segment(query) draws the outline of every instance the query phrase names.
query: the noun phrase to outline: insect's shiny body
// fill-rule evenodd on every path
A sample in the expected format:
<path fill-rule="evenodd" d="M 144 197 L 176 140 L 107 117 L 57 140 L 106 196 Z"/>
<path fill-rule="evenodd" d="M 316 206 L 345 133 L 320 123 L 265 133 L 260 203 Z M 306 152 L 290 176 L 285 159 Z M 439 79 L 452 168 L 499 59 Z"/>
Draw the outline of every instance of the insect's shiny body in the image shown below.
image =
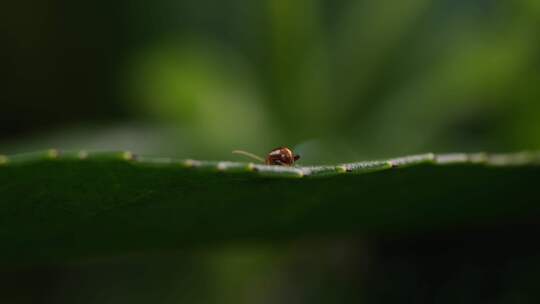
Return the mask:
<path fill-rule="evenodd" d="M 296 160 L 298 160 L 301 156 L 293 154 L 292 150 L 286 147 L 278 147 L 269 152 L 265 160 L 265 164 L 270 165 L 293 166 Z"/>

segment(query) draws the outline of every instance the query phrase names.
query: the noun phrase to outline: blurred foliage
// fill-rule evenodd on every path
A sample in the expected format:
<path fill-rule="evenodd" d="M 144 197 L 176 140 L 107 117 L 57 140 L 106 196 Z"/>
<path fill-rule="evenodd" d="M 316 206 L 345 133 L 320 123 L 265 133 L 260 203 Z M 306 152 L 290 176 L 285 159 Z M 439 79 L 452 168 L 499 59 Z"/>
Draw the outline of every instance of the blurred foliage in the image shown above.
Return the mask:
<path fill-rule="evenodd" d="M 67 3 L 57 0 L 45 10 L 26 11 L 21 4 L 10 4 L 12 11 L 3 30 L 7 35 L 8 88 L 2 93 L 5 98 L 1 120 L 4 138 L 13 138 L 14 130 L 27 135 L 47 124 L 61 130 L 83 120 L 89 123 L 114 122 L 113 128 L 136 125 L 134 133 L 149 128 L 145 133 L 162 143 L 179 142 L 181 147 L 165 149 L 178 156 L 221 157 L 233 148 L 242 148 L 261 153 L 277 145 L 306 146 L 307 162 L 345 161 L 428 151 L 518 150 L 540 148 L 538 116 L 540 46 L 538 42 L 540 11 L 535 1 L 446 1 L 410 0 L 397 3 L 389 1 L 260 1 L 157 1 L 150 4 L 143 1 L 109 3 L 98 1 L 90 5 Z M 161 153 L 163 149 L 139 146 L 140 152 Z M 3 153 L 21 151 L 16 145 L 9 144 Z M 88 148 L 83 140 L 67 148 Z M 60 139 L 48 144 L 66 148 Z M 41 142 L 24 148 L 44 148 Z M 112 148 L 125 149 L 126 143 Z M 41 89 L 25 90 L 28 86 Z"/>

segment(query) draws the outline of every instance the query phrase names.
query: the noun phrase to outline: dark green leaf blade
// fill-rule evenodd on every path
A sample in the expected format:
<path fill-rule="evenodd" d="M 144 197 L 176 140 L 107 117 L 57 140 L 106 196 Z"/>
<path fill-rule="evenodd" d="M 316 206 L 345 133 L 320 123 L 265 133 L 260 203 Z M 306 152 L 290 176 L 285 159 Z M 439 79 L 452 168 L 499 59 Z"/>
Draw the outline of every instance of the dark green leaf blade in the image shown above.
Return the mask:
<path fill-rule="evenodd" d="M 304 235 L 403 233 L 420 229 L 451 229 L 462 226 L 535 216 L 539 214 L 540 206 L 536 188 L 540 179 L 540 155 L 536 152 L 499 155 L 477 154 L 418 155 L 388 160 L 335 165 L 293 168 L 230 162 L 214 162 L 137 157 L 128 152 L 95 153 L 51 151 L 0 157 L 0 239 L 2 243 L 1 262 L 29 263 L 135 252 L 145 252 L 180 248 L 197 244 L 227 240 L 288 238 Z"/>

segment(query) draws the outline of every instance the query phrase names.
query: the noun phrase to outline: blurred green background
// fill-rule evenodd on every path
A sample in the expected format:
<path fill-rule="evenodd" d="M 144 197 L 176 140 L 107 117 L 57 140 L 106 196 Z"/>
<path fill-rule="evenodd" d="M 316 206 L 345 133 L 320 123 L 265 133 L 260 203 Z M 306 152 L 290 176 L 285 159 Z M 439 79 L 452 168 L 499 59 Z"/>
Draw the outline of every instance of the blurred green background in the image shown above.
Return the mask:
<path fill-rule="evenodd" d="M 263 155 L 272 148 L 283 145 L 294 147 L 302 156 L 302 164 L 342 162 L 426 152 L 451 152 L 535 150 L 540 148 L 540 1 L 534 0 L 493 1 L 485 0 L 326 1 L 322 0 L 235 0 L 225 1 L 209 0 L 105 1 L 29 0 L 4 3 L 0 17 L 0 60 L 2 83 L 0 94 L 0 154 L 7 154 L 48 148 L 104 150 L 131 150 L 140 154 L 205 159 L 241 159 L 229 153 L 236 148 Z M 465 303 L 486 299 L 483 293 L 463 299 L 449 296 L 461 280 L 455 277 L 438 285 L 420 274 L 407 254 L 380 260 L 378 268 L 393 260 L 399 282 L 415 281 L 403 274 L 417 275 L 428 287 L 391 289 L 384 278 L 373 284 L 390 290 L 379 290 L 362 283 L 371 256 L 385 257 L 385 243 L 366 241 L 374 236 L 348 236 L 343 240 L 299 240 L 294 243 L 241 244 L 156 257 L 138 256 L 68 266 L 5 272 L 3 276 L 13 300 L 91 303 L 138 302 L 175 303 L 179 301 L 202 303 L 324 303 L 359 300 L 380 302 L 377 295 L 395 292 L 410 296 L 397 298 L 429 303 L 435 299 Z M 502 303 L 510 303 L 521 294 L 507 284 Z M 489 265 L 477 271 L 479 283 L 491 275 Z M 514 276 L 528 277 L 533 266 Z M 416 243 L 418 236 L 400 241 Z M 519 266 L 524 257 L 510 260 Z M 373 253 L 381 246 L 383 254 Z M 468 256 L 461 252 L 451 257 Z"/>
<path fill-rule="evenodd" d="M 390 1 L 243 1 L 114 1 L 75 2 L 69 1 L 29 1 L 5 3 L 2 20 L 2 68 L 4 80 L 1 94 L 0 133 L 3 154 L 48 147 L 102 149 L 130 149 L 140 153 L 187 157 L 222 159 L 232 158 L 229 151 L 240 148 L 263 154 L 275 146 L 287 145 L 299 148 L 308 163 L 355 160 L 431 151 L 501 151 L 539 148 L 540 144 L 539 102 L 540 58 L 540 6 L 536 0 L 496 1 L 432 1 L 424 0 Z"/>

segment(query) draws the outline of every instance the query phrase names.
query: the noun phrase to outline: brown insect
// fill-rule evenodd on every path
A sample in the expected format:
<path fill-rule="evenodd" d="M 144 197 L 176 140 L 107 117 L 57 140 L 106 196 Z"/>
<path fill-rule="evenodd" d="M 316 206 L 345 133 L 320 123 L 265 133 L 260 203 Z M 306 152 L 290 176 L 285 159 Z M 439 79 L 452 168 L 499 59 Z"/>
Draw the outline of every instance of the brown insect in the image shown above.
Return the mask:
<path fill-rule="evenodd" d="M 293 153 L 292 149 L 285 147 L 279 147 L 270 151 L 265 159 L 251 153 L 245 151 L 237 150 L 231 152 L 235 154 L 240 154 L 255 159 L 268 165 L 293 166 L 296 160 L 297 160 L 301 157 Z"/>

